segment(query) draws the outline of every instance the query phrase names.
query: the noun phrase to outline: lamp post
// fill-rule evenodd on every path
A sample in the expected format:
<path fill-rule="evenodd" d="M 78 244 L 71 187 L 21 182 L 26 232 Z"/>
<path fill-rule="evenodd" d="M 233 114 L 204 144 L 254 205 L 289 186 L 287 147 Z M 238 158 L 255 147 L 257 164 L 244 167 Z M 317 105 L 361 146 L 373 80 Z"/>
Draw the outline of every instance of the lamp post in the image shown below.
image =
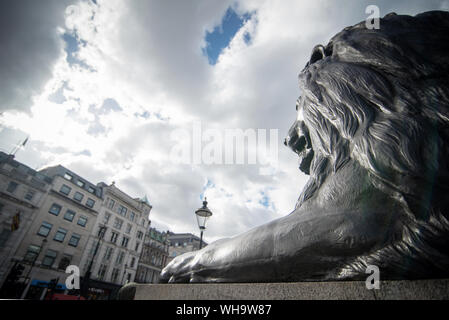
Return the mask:
<path fill-rule="evenodd" d="M 43 249 L 47 242 L 47 240 L 48 239 L 44 238 L 42 239 L 42 243 L 36 256 L 33 260 L 29 270 L 25 278 L 25 280 L 29 280 L 28 281 L 27 285 L 21 295 L 20 299 L 24 299 L 31 285 L 31 280 L 32 273 L 31 275 L 32 270 L 35 265 L 35 263 Z"/>
<path fill-rule="evenodd" d="M 91 274 L 91 269 L 96 255 L 99 248 L 100 242 L 104 236 L 105 232 L 107 228 L 104 226 L 100 226 L 98 236 L 99 238 L 96 244 L 92 259 L 91 260 L 85 273 L 85 275 L 83 279 L 82 291 L 84 291 L 82 293 L 86 298 L 88 293 L 89 282 Z"/>
<path fill-rule="evenodd" d="M 128 267 L 126 263 L 125 262 L 124 269 L 124 270 L 121 283 L 123 284 L 124 280 L 127 270 Z"/>
<path fill-rule="evenodd" d="M 207 206 L 208 202 L 206 196 L 203 202 L 203 206 L 195 211 L 196 216 L 198 224 L 200 231 L 200 249 L 202 248 L 203 240 L 203 232 L 206 228 L 206 224 L 207 220 L 211 215 L 212 217 L 212 213 Z"/>

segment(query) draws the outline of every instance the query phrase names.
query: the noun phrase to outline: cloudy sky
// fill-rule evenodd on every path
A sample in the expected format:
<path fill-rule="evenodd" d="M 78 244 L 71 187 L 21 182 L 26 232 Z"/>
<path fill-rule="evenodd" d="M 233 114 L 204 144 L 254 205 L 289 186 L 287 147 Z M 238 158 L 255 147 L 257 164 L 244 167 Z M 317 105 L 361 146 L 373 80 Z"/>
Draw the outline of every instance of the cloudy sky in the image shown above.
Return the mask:
<path fill-rule="evenodd" d="M 8 153 L 29 135 L 28 143 L 16 153 L 16 159 L 35 169 L 61 164 L 94 183 L 115 181 L 119 188 L 134 197 L 147 195 L 153 207 L 150 217 L 153 225 L 163 230 L 198 233 L 194 212 L 201 205 L 202 197 L 207 196 L 213 214 L 204 237 L 208 241 L 237 234 L 291 212 L 307 178 L 297 168 L 297 157 L 282 144 L 284 137 L 296 117 L 295 102 L 300 93 L 297 87 L 297 75 L 308 60 L 312 49 L 318 43 L 326 44 L 330 37 L 345 27 L 366 19 L 365 8 L 372 3 L 379 7 L 381 16 L 393 11 L 399 14 L 414 14 L 429 10 L 449 10 L 449 1 L 386 1 L 216 0 L 136 0 L 132 1 L 116 0 L 1 0 L 0 8 L 0 150 Z M 212 164 L 174 161 L 173 150 L 179 147 L 193 145 L 193 128 L 199 124 L 203 131 L 213 129 L 223 137 L 226 129 L 276 129 L 278 149 L 277 164 Z M 208 141 L 219 141 L 218 137 L 209 137 L 202 146 L 206 146 Z"/>

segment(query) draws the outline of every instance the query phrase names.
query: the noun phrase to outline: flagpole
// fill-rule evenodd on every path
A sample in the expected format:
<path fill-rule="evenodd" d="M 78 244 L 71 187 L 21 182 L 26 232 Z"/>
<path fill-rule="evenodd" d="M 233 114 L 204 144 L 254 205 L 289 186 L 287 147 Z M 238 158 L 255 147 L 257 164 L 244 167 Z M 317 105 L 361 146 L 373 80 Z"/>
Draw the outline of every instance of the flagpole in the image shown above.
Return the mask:
<path fill-rule="evenodd" d="M 15 155 L 15 154 L 17 151 L 21 141 L 19 139 L 19 142 L 15 145 L 14 146 L 12 150 L 10 151 L 10 155 Z"/>
<path fill-rule="evenodd" d="M 14 156 L 21 147 L 24 147 L 27 142 L 29 138 L 29 134 L 21 144 L 19 140 L 19 142 L 13 149 L 10 154 Z"/>

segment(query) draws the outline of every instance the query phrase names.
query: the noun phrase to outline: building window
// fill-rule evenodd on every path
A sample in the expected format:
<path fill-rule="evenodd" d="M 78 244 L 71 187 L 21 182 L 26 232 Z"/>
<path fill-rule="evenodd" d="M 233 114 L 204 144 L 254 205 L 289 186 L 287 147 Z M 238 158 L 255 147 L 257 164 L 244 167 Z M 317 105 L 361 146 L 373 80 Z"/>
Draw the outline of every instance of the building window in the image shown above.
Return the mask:
<path fill-rule="evenodd" d="M 88 189 L 89 192 L 93 194 L 95 194 L 95 189 L 91 186 L 89 186 Z"/>
<path fill-rule="evenodd" d="M 111 282 L 116 283 L 118 279 L 118 277 L 120 272 L 118 268 L 114 268 L 112 272 L 111 278 Z"/>
<path fill-rule="evenodd" d="M 132 227 L 132 225 L 131 224 L 127 224 L 126 231 L 125 232 L 126 234 L 130 234 Z"/>
<path fill-rule="evenodd" d="M 113 199 L 109 199 L 108 206 L 109 209 L 113 210 L 115 203 L 115 201 Z"/>
<path fill-rule="evenodd" d="M 117 211 L 117 213 L 125 217 L 126 217 L 127 209 L 127 208 L 121 205 L 119 205 Z"/>
<path fill-rule="evenodd" d="M 26 199 L 24 200 L 31 201 L 33 199 L 35 192 L 32 190 L 28 190 L 24 197 Z"/>
<path fill-rule="evenodd" d="M 66 270 L 66 269 L 70 264 L 73 256 L 65 254 L 64 255 L 60 260 L 58 265 L 58 269 L 62 270 Z"/>
<path fill-rule="evenodd" d="M 136 258 L 135 260 L 135 257 L 133 257 L 131 261 L 130 267 L 133 268 L 134 268 Z"/>
<path fill-rule="evenodd" d="M 63 229 L 64 228 L 59 228 L 54 237 L 54 240 L 59 242 L 63 242 L 67 233 L 67 230 Z"/>
<path fill-rule="evenodd" d="M 53 203 L 49 211 L 49 213 L 53 214 L 54 215 L 58 216 L 62 208 L 59 204 Z"/>
<path fill-rule="evenodd" d="M 26 262 L 33 263 L 36 259 L 40 251 L 40 247 L 36 245 L 30 245 L 27 250 L 27 252 L 24 257 L 24 261 Z"/>
<path fill-rule="evenodd" d="M 73 177 L 72 175 L 66 172 L 64 175 L 64 178 L 67 180 L 72 181 Z"/>
<path fill-rule="evenodd" d="M 75 192 L 74 199 L 75 200 L 79 202 L 81 202 L 84 196 L 83 194 L 79 192 Z"/>
<path fill-rule="evenodd" d="M 96 246 L 98 242 L 96 243 L 94 240 L 91 244 L 91 246 L 89 252 L 89 257 L 92 257 L 95 251 Z M 86 265 L 88 262 L 89 261 L 86 261 Z"/>
<path fill-rule="evenodd" d="M 110 219 L 111 215 L 110 213 L 105 213 L 103 222 L 106 226 L 107 225 Z"/>
<path fill-rule="evenodd" d="M 114 225 L 113 227 L 119 230 L 121 229 L 123 222 L 123 220 L 116 218 L 115 217 Z"/>
<path fill-rule="evenodd" d="M 141 240 L 143 237 L 143 232 L 139 231 L 137 233 L 137 238 Z"/>
<path fill-rule="evenodd" d="M 105 276 L 107 269 L 107 265 L 103 264 L 100 267 L 97 275 L 99 280 L 103 280 Z"/>
<path fill-rule="evenodd" d="M 80 180 L 77 180 L 76 183 L 80 188 L 84 188 L 85 184 L 86 183 Z"/>
<path fill-rule="evenodd" d="M 135 215 L 134 211 L 133 213 L 132 211 L 130 214 L 130 220 L 133 221 L 134 221 Z"/>
<path fill-rule="evenodd" d="M 138 242 L 136 242 L 135 251 L 137 252 L 139 248 L 140 243 Z"/>
<path fill-rule="evenodd" d="M 143 282 L 144 284 L 145 280 L 145 269 L 143 268 L 139 268 L 137 272 L 138 272 L 136 277 L 139 279 L 139 282 Z"/>
<path fill-rule="evenodd" d="M 14 182 L 15 181 L 10 181 L 7 188 L 7 191 L 11 193 L 14 193 L 18 186 L 18 183 Z"/>
<path fill-rule="evenodd" d="M 109 261 L 111 257 L 113 252 L 113 248 L 111 247 L 107 247 L 105 252 L 103 260 L 104 259 L 105 261 Z"/>
<path fill-rule="evenodd" d="M 64 216 L 64 219 L 68 221 L 72 222 L 76 213 L 75 212 L 71 210 L 67 210 Z"/>
<path fill-rule="evenodd" d="M 109 240 L 113 243 L 116 243 L 117 239 L 119 234 L 115 232 L 112 232 L 111 235 L 111 240 Z"/>
<path fill-rule="evenodd" d="M 5 245 L 8 240 L 10 236 L 13 231 L 11 231 L 11 228 L 3 228 L 3 229 L 0 233 L 0 248 L 1 248 Z"/>
<path fill-rule="evenodd" d="M 42 236 L 47 237 L 50 232 L 52 228 L 52 224 L 46 223 L 48 222 L 43 222 L 37 234 Z"/>
<path fill-rule="evenodd" d="M 91 208 L 94 206 L 95 202 L 93 199 L 89 198 L 88 198 L 86 202 L 86 206 L 87 206 Z"/>
<path fill-rule="evenodd" d="M 84 216 L 80 216 L 78 220 L 77 224 L 83 227 L 85 227 L 87 223 L 88 219 L 88 218 Z"/>
<path fill-rule="evenodd" d="M 121 246 L 126 248 L 128 246 L 129 238 L 125 237 L 122 238 Z"/>
<path fill-rule="evenodd" d="M 125 252 L 123 251 L 121 251 L 118 255 L 116 259 L 116 264 L 122 264 L 124 259 Z"/>
<path fill-rule="evenodd" d="M 60 192 L 66 195 L 69 195 L 71 190 L 71 188 L 66 185 L 63 185 L 60 190 Z"/>
<path fill-rule="evenodd" d="M 71 246 L 76 247 L 77 247 L 79 242 L 81 238 L 81 236 L 77 234 L 72 234 L 72 237 L 70 239 L 68 244 Z"/>
<path fill-rule="evenodd" d="M 46 267 L 50 267 L 54 264 L 57 254 L 57 252 L 53 250 L 49 249 L 46 252 L 45 256 L 42 262 L 42 265 Z"/>

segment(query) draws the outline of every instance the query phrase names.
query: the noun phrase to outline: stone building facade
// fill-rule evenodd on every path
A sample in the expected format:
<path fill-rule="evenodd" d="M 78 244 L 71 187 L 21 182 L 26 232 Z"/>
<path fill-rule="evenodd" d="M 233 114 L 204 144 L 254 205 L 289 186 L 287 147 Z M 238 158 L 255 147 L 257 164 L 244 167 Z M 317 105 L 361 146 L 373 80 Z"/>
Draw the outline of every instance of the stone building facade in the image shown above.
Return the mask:
<path fill-rule="evenodd" d="M 149 225 L 149 215 L 152 208 L 146 196 L 141 199 L 131 197 L 116 187 L 114 183 L 110 185 L 103 183 L 99 183 L 98 186 L 102 190 L 103 200 L 95 226 L 82 262 L 82 269 L 84 273 L 92 260 L 91 277 L 92 279 L 121 286 L 125 283 L 134 281 L 138 266 L 140 256 L 142 251 L 145 233 Z M 94 256 L 96 246 L 98 245 L 98 249 L 96 255 Z"/>
<path fill-rule="evenodd" d="M 40 208 L 33 223 L 24 239 L 20 244 L 14 256 L 26 266 L 24 271 L 25 279 L 28 285 L 21 297 L 35 299 L 45 294 L 45 288 L 52 279 L 58 279 L 58 289 L 65 292 L 66 266 L 71 265 L 79 266 L 87 244 L 94 227 L 102 201 L 100 188 L 66 168 L 58 166 L 38 171 L 52 179 L 51 187 Z"/>
<path fill-rule="evenodd" d="M 200 238 L 190 233 L 175 233 L 169 232 L 168 236 L 169 244 L 169 252 L 168 263 L 172 260 L 177 256 L 182 254 L 188 252 L 199 250 L 200 244 Z M 208 244 L 203 240 L 202 246 L 204 247 Z"/>
<path fill-rule="evenodd" d="M 56 291 L 60 293 L 69 293 L 64 281 L 68 275 L 65 271 L 67 266 L 72 265 L 79 267 L 81 283 L 87 291 L 89 298 L 98 299 L 105 299 L 113 297 L 124 283 L 135 280 L 149 224 L 149 215 L 152 207 L 146 196 L 142 198 L 134 198 L 117 188 L 114 183 L 108 185 L 102 182 L 95 184 L 66 168 L 60 165 L 36 171 L 14 160 L 13 156 L 0 152 L 0 296 L 7 298 L 22 298 L 37 299 L 45 297 L 50 283 L 57 279 Z M 16 267 L 21 267 L 20 277 L 13 281 L 11 276 Z M 7 285 L 3 286 L 6 278 Z"/>
<path fill-rule="evenodd" d="M 18 261 L 15 253 L 23 239 L 27 236 L 29 230 L 39 211 L 50 188 L 51 180 L 50 178 L 14 160 L 14 156 L 0 152 L 0 287 L 2 287 L 7 276 L 13 267 Z"/>
<path fill-rule="evenodd" d="M 168 232 L 161 232 L 154 228 L 149 228 L 145 235 L 145 240 L 138 267 L 135 282 L 140 283 L 157 283 L 162 270 L 166 265 L 168 260 L 169 250 Z"/>

